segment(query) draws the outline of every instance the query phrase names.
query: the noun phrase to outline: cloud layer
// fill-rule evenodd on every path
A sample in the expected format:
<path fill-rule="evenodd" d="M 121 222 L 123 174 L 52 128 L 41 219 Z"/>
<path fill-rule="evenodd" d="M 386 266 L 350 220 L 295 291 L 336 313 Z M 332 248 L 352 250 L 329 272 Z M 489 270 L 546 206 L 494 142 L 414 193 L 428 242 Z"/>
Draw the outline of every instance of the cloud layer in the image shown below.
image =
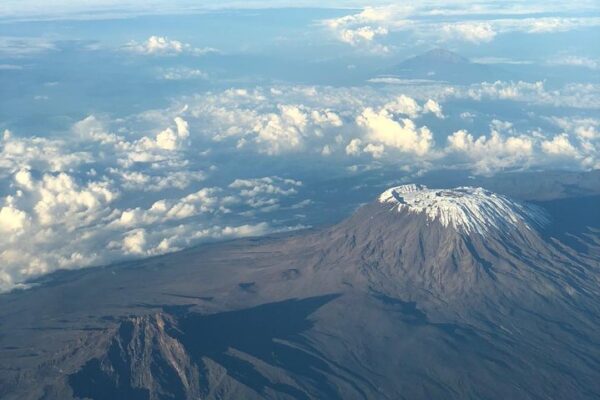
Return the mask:
<path fill-rule="evenodd" d="M 70 135 L 54 138 L 24 137 L 5 131 L 0 142 L 0 176 L 6 187 L 0 201 L 0 231 L 9 239 L 0 244 L 1 290 L 17 287 L 26 280 L 57 269 L 102 264 L 125 257 L 153 255 L 175 250 L 209 239 L 261 234 L 290 226 L 276 222 L 280 215 L 293 215 L 314 200 L 301 195 L 305 184 L 296 178 L 269 175 L 233 176 L 206 184 L 220 170 L 219 157 L 285 159 L 291 155 L 305 161 L 331 159 L 330 166 L 349 173 L 368 166 L 394 165 L 406 172 L 440 168 L 466 168 L 485 175 L 501 170 L 560 165 L 587 169 L 600 167 L 600 120 L 590 117 L 543 116 L 539 120 L 540 126 L 523 129 L 491 117 L 487 129 L 474 128 L 469 121 L 478 116 L 454 108 L 453 101 L 469 101 L 474 108 L 492 101 L 535 104 L 549 108 L 599 109 L 597 87 L 569 85 L 549 92 L 541 82 L 497 82 L 466 86 L 432 84 L 415 87 L 391 85 L 344 88 L 309 86 L 278 86 L 228 90 L 177 99 L 168 109 L 147 111 L 124 119 L 112 120 L 91 115 L 74 124 Z M 466 126 L 445 133 L 435 131 L 441 122 Z"/>
<path fill-rule="evenodd" d="M 516 32 L 526 34 L 542 34 L 567 31 L 600 26 L 600 17 L 596 17 L 598 6 L 585 2 L 576 5 L 556 2 L 523 4 L 519 3 L 502 4 L 495 2 L 469 3 L 437 2 L 423 2 L 418 5 L 395 5 L 369 6 L 357 13 L 322 21 L 323 25 L 340 41 L 353 46 L 381 53 L 389 52 L 391 43 L 382 39 L 394 33 L 403 33 L 411 35 L 415 40 L 426 41 L 434 43 L 455 42 L 465 42 L 475 44 L 490 42 L 500 35 Z M 586 8 L 592 10 L 588 16 L 564 16 L 568 13 L 579 12 Z"/>

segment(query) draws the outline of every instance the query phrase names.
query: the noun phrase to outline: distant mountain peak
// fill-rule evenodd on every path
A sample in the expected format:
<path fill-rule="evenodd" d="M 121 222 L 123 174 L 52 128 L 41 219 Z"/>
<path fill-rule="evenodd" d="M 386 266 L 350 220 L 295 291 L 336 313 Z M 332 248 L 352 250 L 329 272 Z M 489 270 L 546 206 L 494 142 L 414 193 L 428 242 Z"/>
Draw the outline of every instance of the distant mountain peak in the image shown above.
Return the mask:
<path fill-rule="evenodd" d="M 444 49 L 436 48 L 423 53 L 409 58 L 390 68 L 386 69 L 385 74 L 405 79 L 423 79 L 444 81 L 463 84 L 490 81 L 514 79 L 514 75 L 500 68 L 494 66 L 476 63 L 454 52 Z"/>
<path fill-rule="evenodd" d="M 471 63 L 468 59 L 452 51 L 441 48 L 436 48 L 415 57 L 412 59 L 417 59 L 426 60 L 432 62 L 434 61 L 439 63 L 448 64 L 460 64 Z"/>
<path fill-rule="evenodd" d="M 429 220 L 438 221 L 445 227 L 451 227 L 462 233 L 478 233 L 484 235 L 492 229 L 501 230 L 508 228 L 523 226 L 528 229 L 545 225 L 549 222 L 546 213 L 538 207 L 517 202 L 479 187 L 460 187 L 452 189 L 431 189 L 423 185 L 409 184 L 388 189 L 379 196 L 379 202 L 383 204 L 392 204 L 392 210 L 424 214 Z"/>

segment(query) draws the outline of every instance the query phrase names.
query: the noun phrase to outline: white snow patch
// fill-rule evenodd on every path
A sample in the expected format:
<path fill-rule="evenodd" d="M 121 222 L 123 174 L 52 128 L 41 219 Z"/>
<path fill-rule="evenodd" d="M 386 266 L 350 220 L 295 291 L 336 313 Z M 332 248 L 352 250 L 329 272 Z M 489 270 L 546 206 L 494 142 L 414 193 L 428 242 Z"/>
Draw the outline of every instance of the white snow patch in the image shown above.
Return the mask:
<path fill-rule="evenodd" d="M 547 215 L 542 209 L 536 206 L 517 202 L 479 187 L 460 187 L 452 189 L 431 189 L 423 185 L 409 184 L 388 189 L 379 196 L 379 203 L 393 204 L 393 209 L 400 211 L 407 210 L 408 212 L 423 213 L 431 220 L 436 220 L 446 227 L 450 226 L 459 231 L 465 233 L 476 232 L 480 234 L 484 234 L 493 228 L 500 229 L 522 225 L 530 230 L 534 226 L 545 226 L 549 221 Z"/>

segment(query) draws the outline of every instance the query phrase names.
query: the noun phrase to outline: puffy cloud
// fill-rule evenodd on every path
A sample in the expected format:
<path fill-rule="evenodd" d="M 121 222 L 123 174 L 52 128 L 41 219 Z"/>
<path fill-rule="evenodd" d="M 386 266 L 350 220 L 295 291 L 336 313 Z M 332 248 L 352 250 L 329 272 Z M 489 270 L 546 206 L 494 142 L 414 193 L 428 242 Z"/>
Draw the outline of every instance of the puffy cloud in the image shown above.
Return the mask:
<path fill-rule="evenodd" d="M 469 161 L 477 172 L 489 174 L 505 168 L 520 169 L 531 167 L 556 167 L 556 158 L 560 158 L 560 165 L 574 167 L 587 169 L 592 168 L 598 168 L 598 148 L 594 125 L 597 121 L 591 118 L 549 118 L 555 125 L 567 131 L 557 134 L 545 134 L 539 131 L 530 131 L 526 133 L 517 133 L 512 124 L 495 120 L 490 124 L 491 132 L 489 136 L 483 135 L 476 138 L 465 130 L 459 130 L 449 136 L 446 151 L 449 155 L 458 153 Z M 446 160 L 446 162 L 456 162 L 456 160 Z"/>
<path fill-rule="evenodd" d="M 16 196 L 7 196 L 0 208 L 0 232 L 10 234 L 7 240 L 0 244 L 0 260 L 1 266 L 0 291 L 16 287 L 27 279 L 61 268 L 73 268 L 108 262 L 128 256 L 148 256 L 176 250 L 206 239 L 254 235 L 285 228 L 273 227 L 265 221 L 241 222 L 246 218 L 255 219 L 255 210 L 266 214 L 280 207 L 282 198 L 289 198 L 289 208 L 298 203 L 295 199 L 302 182 L 296 180 L 273 177 L 238 179 L 223 187 L 210 187 L 190 192 L 179 197 L 156 200 L 150 206 L 120 209 L 118 205 L 118 193 L 106 182 L 95 180 L 81 182 L 66 173 L 51 174 L 47 172 L 38 178 L 22 170 L 15 173 L 14 182 L 29 188 L 25 194 L 17 190 Z M 19 235 L 28 234 L 28 241 L 19 240 Z M 234 214 L 233 223 L 225 223 Z"/>
<path fill-rule="evenodd" d="M 144 137 L 132 145 L 139 150 L 140 148 L 145 150 L 154 149 L 159 149 L 171 151 L 177 150 L 181 146 L 181 142 L 189 136 L 189 126 L 187 122 L 180 117 L 176 117 L 174 121 L 176 125 L 176 130 L 168 128 L 158 133 L 155 139 Z"/>
<path fill-rule="evenodd" d="M 518 81 L 496 81 L 494 82 L 484 82 L 467 86 L 453 86 L 440 84 L 422 85 L 418 88 L 422 95 L 427 95 L 439 101 L 454 98 L 465 98 L 479 101 L 492 100 L 500 100 L 515 101 L 538 105 L 558 107 L 568 107 L 586 109 L 600 109 L 600 85 L 589 83 L 569 83 L 559 88 L 549 89 L 543 81 L 532 82 Z"/>
<path fill-rule="evenodd" d="M 358 155 L 360 152 L 360 146 L 363 142 L 359 139 L 357 138 L 353 138 L 348 144 L 345 148 L 345 151 L 347 155 Z"/>
<path fill-rule="evenodd" d="M 33 208 L 37 216 L 39 223 L 43 226 L 55 224 L 67 221 L 71 222 L 80 220 L 84 223 L 96 218 L 96 212 L 100 212 L 103 208 L 117 198 L 118 192 L 114 191 L 107 182 L 90 182 L 85 185 L 79 185 L 71 175 L 62 172 L 58 174 L 44 174 L 40 181 L 31 184 L 35 189 L 30 192 L 30 197 L 35 203 Z"/>
<path fill-rule="evenodd" d="M 515 32 L 526 34 L 540 34 L 552 32 L 561 32 L 593 26 L 600 26 L 600 17 L 546 17 L 539 14 L 552 12 L 579 11 L 558 3 L 546 4 L 542 7 L 537 6 L 525 7 L 521 4 L 501 5 L 492 2 L 473 4 L 449 2 L 435 3 L 425 2 L 417 5 L 394 5 L 375 7 L 367 7 L 357 13 L 322 21 L 324 26 L 340 41 L 353 46 L 369 47 L 374 50 L 391 50 L 376 40 L 395 32 L 407 33 L 419 40 L 438 42 L 452 40 L 459 40 L 474 43 L 483 43 L 490 42 L 500 34 Z M 453 20 L 452 24 L 435 18 L 440 15 Z"/>
<path fill-rule="evenodd" d="M 432 99 L 428 99 L 421 107 L 415 99 L 403 94 L 402 94 L 389 102 L 383 105 L 383 109 L 390 113 L 406 115 L 411 118 L 416 118 L 425 113 L 431 113 L 440 118 L 444 118 L 441 105 L 436 101 Z"/>
<path fill-rule="evenodd" d="M 448 141 L 451 149 L 470 153 L 473 155 L 482 157 L 493 155 L 521 155 L 528 156 L 532 154 L 532 140 L 524 136 L 518 137 L 510 137 L 506 138 L 496 131 L 492 132 L 491 137 L 481 136 L 475 140 L 471 134 L 464 130 L 460 130 L 449 136 Z"/>
<path fill-rule="evenodd" d="M 237 179 L 228 186 L 232 188 L 241 189 L 240 195 L 247 197 L 254 197 L 260 194 L 275 194 L 288 195 L 297 193 L 296 187 L 301 186 L 302 182 L 291 179 L 285 179 L 277 177 L 263 177 L 265 178 L 249 179 Z M 285 184 L 287 188 L 282 187 L 276 184 Z"/>
<path fill-rule="evenodd" d="M 0 282 L 0 291 L 19 284 L 28 277 L 36 276 L 60 268 L 65 268 L 94 262 L 94 239 L 102 229 L 103 219 L 110 217 L 112 203 L 118 196 L 118 192 L 112 189 L 108 182 L 96 181 L 82 183 L 77 181 L 74 177 L 64 172 L 56 173 L 44 173 L 38 179 L 26 170 L 19 170 L 14 175 L 13 179 L 18 188 L 15 192 L 16 196 L 7 196 L 7 203 L 0 213 L 0 230 L 7 229 L 12 233 L 0 246 L 0 260 L 3 272 L 11 278 Z M 27 234 L 27 241 L 20 239 L 18 234 Z"/>
<path fill-rule="evenodd" d="M 325 155 L 362 153 L 362 148 L 354 152 L 351 147 L 346 149 L 349 134 L 355 139 L 376 140 L 395 149 L 424 155 L 432 139 L 427 128 L 416 128 L 410 119 L 401 117 L 419 118 L 425 113 L 432 113 L 441 119 L 443 116 L 441 105 L 431 98 L 423 104 L 411 97 L 403 95 L 378 96 L 362 89 L 358 90 L 293 86 L 268 90 L 260 88 L 252 90 L 230 90 L 193 99 L 185 99 L 189 107 L 188 112 L 205 131 L 212 134 L 211 140 L 218 142 L 220 146 L 233 145 L 240 151 L 254 151 L 272 156 L 277 156 L 288 153 L 311 153 Z M 364 129 L 379 121 L 368 121 L 374 117 L 362 107 L 376 97 L 382 116 L 387 116 L 393 121 L 393 126 L 401 128 L 397 140 L 392 141 L 377 129 Z"/>
<path fill-rule="evenodd" d="M 0 141 L 0 176 L 3 180 L 0 190 L 13 192 L 0 201 L 0 231 L 8 233 L 7 240 L 0 244 L 0 291 L 17 287 L 30 278 L 61 268 L 75 268 L 107 263 L 124 257 L 153 255 L 182 248 L 210 238 L 222 238 L 258 234 L 285 228 L 282 222 L 269 223 L 271 213 L 277 210 L 292 210 L 299 201 L 300 181 L 275 177 L 234 179 L 224 186 L 200 187 L 196 186 L 216 169 L 208 158 L 211 150 L 204 145 L 214 143 L 208 121 L 219 121 L 219 110 L 228 108 L 225 104 L 205 119 L 194 119 L 193 123 L 202 122 L 201 129 L 191 129 L 193 114 L 185 107 L 178 106 L 173 110 L 152 111 L 114 121 L 92 115 L 74 124 L 71 133 L 58 139 L 17 137 L 6 130 Z M 268 110 L 254 109 L 260 98 L 247 96 L 240 91 L 234 96 L 247 102 L 249 138 L 259 151 L 276 146 L 263 141 L 269 137 L 264 131 L 273 119 L 296 130 L 303 146 L 309 138 L 332 140 L 336 144 L 343 139 L 328 136 L 330 130 L 343 127 L 342 117 L 328 108 L 307 107 L 286 102 Z M 28 241 L 18 240 L 26 233 Z M 315 95 L 307 90 L 304 95 Z"/>
<path fill-rule="evenodd" d="M 424 159 L 438 156 L 433 139 L 433 133 L 425 126 L 419 127 L 419 119 L 429 112 L 439 118 L 445 117 L 441 103 L 457 98 L 479 101 L 494 100 L 515 101 L 544 105 L 594 107 L 599 90 L 593 85 L 548 90 L 543 82 L 497 82 L 465 86 L 421 84 L 414 86 L 403 86 L 395 90 L 378 91 L 374 88 L 338 88 L 290 86 L 265 89 L 259 88 L 251 90 L 230 90 L 184 101 L 189 105 L 188 116 L 206 132 L 215 135 L 207 137 L 219 142 L 221 146 L 233 145 L 241 151 L 255 151 L 276 157 L 291 152 L 307 154 L 319 154 L 359 156 L 365 153 L 381 157 L 381 144 L 384 154 L 396 151 L 405 152 Z M 468 121 L 482 114 L 461 113 Z M 594 135 L 594 130 L 580 128 L 580 133 Z M 370 143 L 369 152 L 363 151 Z M 521 136 L 516 133 L 507 136 Z M 509 147 L 514 140 L 510 138 Z"/>
<path fill-rule="evenodd" d="M 291 105 L 280 105 L 278 114 L 270 114 L 255 127 L 256 136 L 255 140 L 264 151 L 269 154 L 275 154 L 299 148 L 303 145 L 303 138 L 308 122 L 307 115 L 299 107 Z"/>
<path fill-rule="evenodd" d="M 412 120 L 404 118 L 397 121 L 393 117 L 386 109 L 376 111 L 370 108 L 366 108 L 356 119 L 357 125 L 363 128 L 367 131 L 367 138 L 372 141 L 397 149 L 404 152 L 413 153 L 420 156 L 427 154 L 433 145 L 433 136 L 430 130 L 426 127 L 417 128 Z M 375 154 L 380 156 L 381 152 L 379 147 Z"/>
<path fill-rule="evenodd" d="M 385 151 L 385 146 L 381 144 L 376 145 L 371 143 L 370 143 L 364 147 L 363 152 L 371 154 L 373 158 L 381 158 L 383 155 Z"/>
<path fill-rule="evenodd" d="M 172 126 L 166 128 L 153 135 L 138 136 L 117 134 L 109 132 L 102 122 L 92 115 L 76 123 L 73 128 L 74 133 L 83 140 L 95 142 L 100 145 L 100 156 L 105 158 L 112 154 L 116 159 L 117 163 L 126 168 L 136 165 L 146 164 L 151 166 L 155 163 L 164 163 L 166 159 L 180 170 L 184 163 L 182 153 L 189 144 L 188 140 L 190 135 L 189 124 L 177 114 L 170 122 Z"/>
<path fill-rule="evenodd" d="M 352 46 L 368 48 L 373 51 L 381 53 L 385 53 L 389 51 L 388 47 L 375 42 L 375 38 L 388 36 L 390 29 L 402 24 L 401 18 L 396 18 L 393 24 L 391 21 L 398 11 L 398 7 L 366 7 L 364 10 L 356 14 L 346 16 L 322 21 L 323 25 L 334 34 L 337 39 Z"/>
<path fill-rule="evenodd" d="M 549 95 L 545 92 L 544 83 L 540 81 L 531 83 L 522 81 L 514 82 L 509 82 L 497 81 L 492 83 L 484 82 L 479 85 L 474 85 L 466 91 L 470 97 L 479 100 L 484 98 L 508 100 L 515 100 L 523 98 L 527 96 L 537 96 L 541 98 Z"/>
<path fill-rule="evenodd" d="M 489 42 L 495 38 L 496 33 L 490 23 L 482 22 L 463 22 L 465 23 L 449 24 L 442 26 L 442 31 L 446 38 L 451 39 L 465 40 L 474 43 L 480 43 Z"/>
<path fill-rule="evenodd" d="M 339 37 L 341 41 L 352 45 L 356 46 L 371 42 L 375 39 L 376 36 L 384 36 L 388 34 L 388 29 L 381 27 L 374 28 L 369 26 L 364 26 L 354 29 L 343 29 L 339 31 Z M 379 47 L 379 49 L 383 51 L 387 51 L 387 47 Z"/>
<path fill-rule="evenodd" d="M 167 200 L 165 199 L 157 201 L 148 209 L 144 210 L 140 208 L 128 209 L 122 212 L 119 218 L 114 220 L 112 224 L 115 226 L 123 226 L 128 227 L 154 224 L 183 219 L 196 216 L 202 213 L 209 213 L 219 211 L 226 211 L 226 208 L 220 205 L 221 200 L 217 194 L 219 189 L 213 188 L 204 188 L 196 192 L 189 194 L 178 200 Z"/>
<path fill-rule="evenodd" d="M 401 10 L 398 6 L 393 6 L 371 7 L 368 6 L 358 13 L 324 21 L 325 25 L 335 28 L 342 26 L 355 25 L 361 25 L 376 22 L 386 22 L 395 17 Z M 405 7 L 404 10 L 409 9 Z"/>
<path fill-rule="evenodd" d="M 237 179 L 228 186 L 231 188 L 239 190 L 239 195 L 247 205 L 253 208 L 257 208 L 263 211 L 271 211 L 279 207 L 279 198 L 297 194 L 298 187 L 302 186 L 302 182 L 291 179 L 285 179 L 278 177 L 266 177 L 254 179 Z"/>
<path fill-rule="evenodd" d="M 92 158 L 89 152 L 70 149 L 71 144 L 62 139 L 50 139 L 37 137 L 21 138 L 12 135 L 10 131 L 6 130 L 0 142 L 0 169 L 13 170 L 24 168 L 36 168 L 53 171 L 64 171 L 92 161 Z"/>
<path fill-rule="evenodd" d="M 575 148 L 571 143 L 567 134 L 561 134 L 553 137 L 552 140 L 547 140 L 543 141 L 541 145 L 544 152 L 553 155 L 567 156 L 572 157 L 576 157 L 579 155 L 577 150 Z"/>
<path fill-rule="evenodd" d="M 533 151 L 533 140 L 525 135 L 505 137 L 496 131 L 493 131 L 489 137 L 485 136 L 481 136 L 476 139 L 471 134 L 464 130 L 458 130 L 448 137 L 448 146 L 447 150 L 451 152 L 460 152 L 462 156 L 474 162 L 473 168 L 480 173 L 488 174 L 496 171 L 511 167 L 525 167 L 530 161 Z"/>
<path fill-rule="evenodd" d="M 313 151 L 326 145 L 333 147 L 327 140 L 334 140 L 344 124 L 340 115 L 325 106 L 311 106 L 308 102 L 319 103 L 313 88 L 291 87 L 287 91 L 302 90 L 304 93 L 293 92 L 286 95 L 294 99 L 283 99 L 283 95 L 278 89 L 266 90 L 259 88 L 252 91 L 244 90 L 228 90 L 220 93 L 189 101 L 189 113 L 198 120 L 212 136 L 213 141 L 221 143 L 234 143 L 235 147 L 241 150 L 248 150 L 275 156 L 289 152 Z M 302 99 L 302 104 L 295 103 Z"/>
<path fill-rule="evenodd" d="M 392 113 L 403 114 L 408 116 L 414 118 L 418 116 L 422 109 L 414 99 L 405 95 L 400 95 L 399 97 L 385 105 L 384 108 L 388 111 Z"/>
<path fill-rule="evenodd" d="M 441 105 L 437 102 L 435 100 L 429 99 L 425 102 L 425 103 L 423 107 L 423 111 L 426 112 L 434 114 L 437 118 L 443 119 L 444 117 Z"/>
<path fill-rule="evenodd" d="M 321 127 L 329 126 L 334 127 L 340 127 L 344 125 L 339 115 L 334 112 L 330 110 L 324 109 L 326 110 L 313 110 L 311 113 L 311 117 L 314 123 Z"/>
<path fill-rule="evenodd" d="M 124 254 L 134 254 L 138 255 L 143 254 L 147 251 L 145 250 L 146 244 L 146 231 L 143 229 L 137 229 L 126 234 L 123 239 L 123 243 L 122 247 Z"/>
<path fill-rule="evenodd" d="M 131 50 L 144 54 L 175 54 L 183 52 L 184 48 L 184 44 L 182 42 L 174 40 L 169 40 L 167 37 L 151 36 L 144 42 L 139 44 L 135 43 L 131 43 Z"/>
<path fill-rule="evenodd" d="M 168 128 L 167 129 L 158 133 L 155 141 L 149 140 L 141 143 L 147 148 L 157 148 L 167 150 L 176 150 L 178 147 L 178 141 L 179 137 L 172 129 Z"/>
<path fill-rule="evenodd" d="M 18 233 L 23 231 L 26 225 L 28 220 L 28 215 L 24 211 L 20 210 L 9 204 L 0 208 L 0 232 L 7 233 Z"/>
<path fill-rule="evenodd" d="M 152 174 L 136 171 L 124 170 L 117 168 L 110 168 L 106 171 L 120 180 L 121 187 L 129 191 L 135 191 L 156 192 L 165 190 L 171 188 L 184 189 L 196 182 L 200 182 L 206 178 L 205 172 L 197 171 L 169 171 L 165 174 L 157 171 L 150 171 Z"/>
<path fill-rule="evenodd" d="M 107 263 L 124 257 L 153 255 L 180 249 L 206 239 L 251 235 L 284 228 L 303 206 L 303 214 L 309 215 L 312 204 L 301 195 L 312 187 L 274 174 L 294 174 L 294 170 L 282 172 L 280 160 L 311 170 L 323 164 L 340 174 L 355 171 L 367 171 L 391 165 L 404 172 L 435 167 L 467 168 L 479 173 L 567 164 L 575 168 L 598 168 L 599 124 L 593 112 L 599 106 L 597 85 L 584 84 L 548 89 L 543 82 L 497 82 L 466 86 L 453 86 L 419 82 L 415 85 L 346 87 L 288 86 L 217 91 L 179 98 L 169 107 L 111 120 L 106 116 L 90 116 L 75 124 L 64 136 L 48 138 L 19 137 L 6 131 L 0 141 L 0 231 L 9 233 L 0 245 L 0 290 L 15 287 L 27 279 L 60 268 L 72 268 Z M 472 121 L 491 117 L 484 103 L 487 99 L 547 106 L 539 109 L 551 114 L 555 106 L 563 117 L 530 116 L 541 124 L 523 126 L 523 117 L 513 124 L 492 120 L 488 134 L 478 136 L 458 126 L 447 140 L 446 125 L 435 129 L 437 146 L 430 129 L 422 121 L 446 117 L 453 124 L 467 124 L 473 129 Z M 468 112 L 456 106 L 467 104 Z M 323 179 L 306 174 L 307 179 Z M 502 115 L 502 108 L 493 112 Z"/>
<path fill-rule="evenodd" d="M 179 199 L 165 199 L 157 201 L 147 209 L 138 208 L 125 210 L 108 226 L 113 229 L 127 229 L 121 241 L 112 241 L 108 243 L 108 248 L 121 250 L 124 254 L 145 255 L 152 255 L 176 250 L 202 239 L 249 236 L 262 234 L 275 230 L 265 222 L 232 226 L 222 226 L 214 224 L 206 229 L 194 222 L 199 215 L 211 219 L 218 215 L 226 215 L 232 211 L 227 207 L 248 207 L 252 209 L 260 208 L 261 212 L 269 212 L 279 207 L 279 198 L 297 195 L 297 188 L 303 184 L 299 181 L 274 177 L 250 179 L 237 179 L 225 188 L 205 188 Z M 237 215 L 254 216 L 253 211 L 244 211 Z M 171 228 L 169 223 L 182 221 L 190 220 Z M 298 207 L 290 205 L 290 209 Z M 147 227 L 152 226 L 152 231 Z"/>
<path fill-rule="evenodd" d="M 270 229 L 267 223 L 260 223 L 253 225 L 249 224 L 233 227 L 228 226 L 222 228 L 220 234 L 217 236 L 224 237 L 243 237 L 265 235 Z"/>
<path fill-rule="evenodd" d="M 23 188 L 28 190 L 32 190 L 34 186 L 32 178 L 31 173 L 29 170 L 25 169 L 20 169 L 15 175 L 15 181 L 17 185 Z"/>
<path fill-rule="evenodd" d="M 592 118 L 565 118 L 553 117 L 549 119 L 552 123 L 571 134 L 572 134 L 583 140 L 589 140 L 600 139 L 600 119 Z"/>
<path fill-rule="evenodd" d="M 305 142 L 308 136 L 313 135 L 320 136 L 322 128 L 340 128 L 343 124 L 338 115 L 328 110 L 311 110 L 295 105 L 282 104 L 278 106 L 278 113 L 268 113 L 258 117 L 257 123 L 253 128 L 255 133 L 254 142 L 258 144 L 259 150 L 271 155 L 301 149 L 305 146 Z"/>
<path fill-rule="evenodd" d="M 421 100 L 432 99 L 438 102 L 446 102 L 453 99 L 467 99 L 479 101 L 496 100 L 512 101 L 526 103 L 530 105 L 539 105 L 563 108 L 567 107 L 586 110 L 595 109 L 600 109 L 600 84 L 592 83 L 568 83 L 558 87 L 549 88 L 545 81 L 505 81 L 485 82 L 468 85 L 453 85 L 442 82 L 427 81 L 396 83 L 385 82 L 389 85 L 398 85 L 405 95 Z"/>
<path fill-rule="evenodd" d="M 195 48 L 188 44 L 162 36 L 152 35 L 146 41 L 139 43 L 135 41 L 130 42 L 124 47 L 129 51 L 146 55 L 177 55 L 185 52 L 196 55 L 200 55 L 215 51 L 217 51 L 211 48 Z"/>
<path fill-rule="evenodd" d="M 111 241 L 108 246 L 112 249 L 117 250 L 123 253 L 139 257 L 144 256 L 151 256 L 180 250 L 193 243 L 208 239 L 222 239 L 246 237 L 263 235 L 270 232 L 285 231 L 290 229 L 274 229 L 267 223 L 261 222 L 254 224 L 245 224 L 232 226 L 226 225 L 225 226 L 215 225 L 204 228 L 194 227 L 187 225 L 180 225 L 163 230 L 158 234 L 146 229 L 135 229 L 123 235 L 122 239 Z M 292 229 L 298 229 L 303 227 L 295 227 Z"/>
<path fill-rule="evenodd" d="M 176 123 L 177 133 L 178 137 L 184 139 L 188 137 L 189 137 L 189 126 L 188 122 L 184 120 L 184 119 L 178 116 L 174 118 L 175 125 Z"/>

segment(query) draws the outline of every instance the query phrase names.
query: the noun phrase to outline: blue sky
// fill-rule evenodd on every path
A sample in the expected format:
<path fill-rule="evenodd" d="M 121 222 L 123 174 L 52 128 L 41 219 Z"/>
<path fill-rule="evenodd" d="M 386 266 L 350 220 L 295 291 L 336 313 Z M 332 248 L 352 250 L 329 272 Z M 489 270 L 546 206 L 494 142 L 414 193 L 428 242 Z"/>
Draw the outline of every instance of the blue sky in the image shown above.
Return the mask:
<path fill-rule="evenodd" d="M 18 287 L 28 280 L 62 268 L 79 268 L 173 251 L 206 241 L 316 226 L 337 221 L 390 185 L 418 180 L 446 171 L 466 178 L 534 170 L 587 171 L 600 168 L 600 12 L 597 2 L 422 2 L 400 6 L 383 2 L 293 2 L 261 2 L 117 2 L 70 2 L 3 1 L 0 12 L 0 232 L 9 239 L 0 244 L 0 291 Z"/>

